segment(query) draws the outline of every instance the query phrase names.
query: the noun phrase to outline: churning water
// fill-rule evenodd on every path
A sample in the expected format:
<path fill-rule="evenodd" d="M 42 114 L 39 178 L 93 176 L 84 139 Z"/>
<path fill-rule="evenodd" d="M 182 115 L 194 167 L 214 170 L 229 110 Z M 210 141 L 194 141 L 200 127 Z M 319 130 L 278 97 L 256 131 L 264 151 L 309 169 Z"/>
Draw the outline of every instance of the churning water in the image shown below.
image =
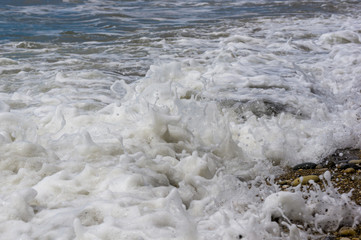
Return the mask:
<path fill-rule="evenodd" d="M 329 228 L 336 228 L 342 220 L 357 224 L 361 216 L 361 209 L 331 187 L 327 192 L 315 191 L 306 193 L 297 188 L 294 193 L 281 191 L 271 180 L 285 167 L 306 161 L 316 162 L 339 148 L 361 148 L 361 16 L 361 3 L 357 1 L 268 1 L 264 0 L 210 1 L 196 0 L 168 1 L 62 0 L 0 0 L 0 239 L 186 239 L 305 239 L 312 236 L 311 231 L 321 233 Z M 281 224 L 271 219 L 281 216 L 285 219 Z"/>

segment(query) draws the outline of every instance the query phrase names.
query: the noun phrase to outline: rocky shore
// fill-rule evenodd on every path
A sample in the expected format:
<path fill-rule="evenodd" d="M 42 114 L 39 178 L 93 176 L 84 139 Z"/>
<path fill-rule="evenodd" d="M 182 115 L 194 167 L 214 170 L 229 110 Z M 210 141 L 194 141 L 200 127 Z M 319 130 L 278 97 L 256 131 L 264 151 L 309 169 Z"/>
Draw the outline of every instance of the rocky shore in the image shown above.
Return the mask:
<path fill-rule="evenodd" d="M 349 193 L 350 199 L 357 205 L 361 206 L 361 153 L 360 149 L 340 149 L 318 163 L 313 163 L 309 162 L 290 167 L 286 169 L 285 173 L 276 178 L 276 184 L 278 184 L 283 191 L 294 191 L 294 188 L 298 186 L 304 191 L 309 191 L 315 188 L 315 186 L 319 187 L 323 192 L 329 187 L 324 180 L 324 176 L 325 172 L 329 176 L 333 186 L 340 194 Z M 315 239 L 322 240 L 361 240 L 361 225 L 351 226 L 341 224 L 338 229 L 320 234 L 318 231 L 313 233 L 314 236 L 320 236 Z"/>

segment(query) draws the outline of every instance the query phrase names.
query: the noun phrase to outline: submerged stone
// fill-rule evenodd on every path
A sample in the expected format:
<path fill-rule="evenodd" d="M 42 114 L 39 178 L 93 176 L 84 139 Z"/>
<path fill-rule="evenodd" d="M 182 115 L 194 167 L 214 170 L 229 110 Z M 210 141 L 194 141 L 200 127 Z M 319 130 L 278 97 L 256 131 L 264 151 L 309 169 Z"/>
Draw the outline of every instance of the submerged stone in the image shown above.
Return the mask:
<path fill-rule="evenodd" d="M 293 170 L 304 169 L 314 169 L 318 166 L 316 165 L 318 164 L 310 162 L 306 162 L 304 163 L 298 164 L 293 167 Z"/>
<path fill-rule="evenodd" d="M 345 148 L 347 149 L 339 149 L 337 150 L 332 154 L 324 158 L 320 163 L 322 166 L 327 167 L 332 167 L 337 164 L 346 163 L 348 163 L 350 160 L 359 159 L 361 156 L 359 156 L 360 152 L 360 149 L 351 149 Z"/>

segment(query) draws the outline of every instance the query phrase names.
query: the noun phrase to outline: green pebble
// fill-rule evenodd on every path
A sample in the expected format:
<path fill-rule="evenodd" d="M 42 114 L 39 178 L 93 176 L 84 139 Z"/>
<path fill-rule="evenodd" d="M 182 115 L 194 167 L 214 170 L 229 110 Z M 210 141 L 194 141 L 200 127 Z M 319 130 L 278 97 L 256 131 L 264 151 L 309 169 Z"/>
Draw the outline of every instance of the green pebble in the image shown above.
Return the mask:
<path fill-rule="evenodd" d="M 307 175 L 309 176 L 305 176 L 295 179 L 291 184 L 292 186 L 296 186 L 300 184 L 300 183 L 303 185 L 308 184 L 310 180 L 314 180 L 312 181 L 317 182 L 320 180 L 318 176 L 314 175 Z M 301 183 L 301 178 L 302 178 L 302 182 Z"/>
<path fill-rule="evenodd" d="M 342 227 L 339 232 L 340 236 L 355 236 L 356 234 L 355 230 L 351 228 L 347 227 Z"/>
<path fill-rule="evenodd" d="M 353 164 L 361 164 L 361 159 L 357 160 L 352 160 L 348 161 L 348 163 Z"/>

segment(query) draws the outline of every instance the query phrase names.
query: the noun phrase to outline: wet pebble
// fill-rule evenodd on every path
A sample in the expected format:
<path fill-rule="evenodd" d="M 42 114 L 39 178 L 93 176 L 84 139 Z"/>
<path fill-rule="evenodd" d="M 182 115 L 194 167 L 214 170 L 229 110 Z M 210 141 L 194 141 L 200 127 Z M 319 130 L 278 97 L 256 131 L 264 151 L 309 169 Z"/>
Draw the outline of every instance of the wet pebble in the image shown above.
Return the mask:
<path fill-rule="evenodd" d="M 308 182 L 312 180 L 315 182 L 318 182 L 320 180 L 318 176 L 314 175 L 307 175 L 309 176 L 305 176 L 298 178 L 296 178 L 291 184 L 292 186 L 296 186 L 300 184 L 301 183 L 302 185 L 310 183 Z"/>
<path fill-rule="evenodd" d="M 316 167 L 316 169 L 320 170 L 329 169 L 327 168 L 320 164 L 319 163 Z"/>
<path fill-rule="evenodd" d="M 344 170 L 344 173 L 355 173 L 356 170 L 353 168 L 348 168 Z"/>
<path fill-rule="evenodd" d="M 359 160 L 352 160 L 348 161 L 348 163 L 353 164 L 361 164 L 361 159 L 357 159 Z"/>
<path fill-rule="evenodd" d="M 320 162 L 321 165 L 325 167 L 332 168 L 337 164 L 348 163 L 353 160 L 357 159 L 361 159 L 360 149 L 338 149 L 332 154 L 326 157 L 322 160 Z M 358 164 L 353 162 L 352 162 L 354 164 Z"/>
<path fill-rule="evenodd" d="M 290 185 L 292 181 L 290 180 L 285 180 L 277 182 L 281 185 Z"/>
<path fill-rule="evenodd" d="M 314 169 L 318 166 L 316 165 L 318 164 L 310 162 L 306 162 L 304 163 L 298 164 L 293 167 L 293 170 L 306 169 Z"/>
<path fill-rule="evenodd" d="M 339 231 L 340 236 L 354 236 L 356 235 L 356 231 L 352 228 L 348 227 L 342 227 Z"/>
<path fill-rule="evenodd" d="M 342 163 L 344 164 L 340 164 L 340 169 L 343 169 L 341 170 L 349 168 L 354 168 L 356 170 L 361 168 L 359 165 L 351 163 Z"/>

